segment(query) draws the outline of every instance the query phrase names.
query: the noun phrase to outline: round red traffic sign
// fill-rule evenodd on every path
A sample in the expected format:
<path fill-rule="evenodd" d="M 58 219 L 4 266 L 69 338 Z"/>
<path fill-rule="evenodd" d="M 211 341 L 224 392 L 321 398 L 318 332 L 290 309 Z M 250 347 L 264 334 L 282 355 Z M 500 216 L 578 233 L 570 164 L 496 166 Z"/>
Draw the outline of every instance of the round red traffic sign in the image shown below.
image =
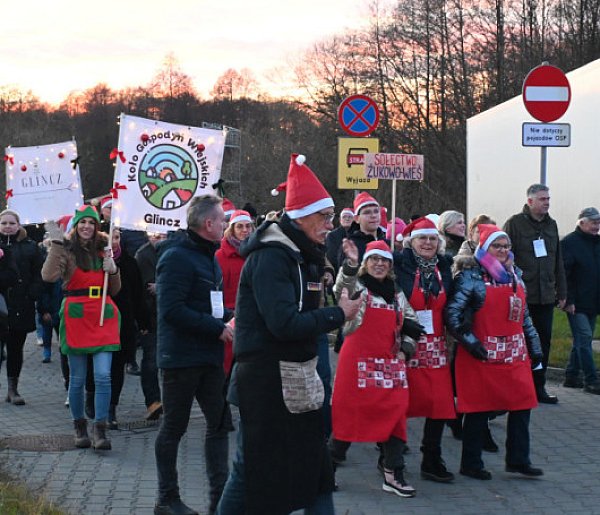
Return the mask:
<path fill-rule="evenodd" d="M 538 120 L 546 123 L 554 121 L 560 118 L 567 110 L 569 106 L 571 98 L 571 90 L 569 82 L 563 71 L 556 67 L 549 65 L 542 65 L 531 70 L 525 79 L 523 85 L 523 102 L 529 114 Z"/>
<path fill-rule="evenodd" d="M 364 137 L 370 135 L 378 126 L 380 116 L 378 107 L 374 100 L 365 95 L 353 95 L 343 100 L 338 109 L 338 120 L 342 129 L 351 136 L 358 137 Z"/>

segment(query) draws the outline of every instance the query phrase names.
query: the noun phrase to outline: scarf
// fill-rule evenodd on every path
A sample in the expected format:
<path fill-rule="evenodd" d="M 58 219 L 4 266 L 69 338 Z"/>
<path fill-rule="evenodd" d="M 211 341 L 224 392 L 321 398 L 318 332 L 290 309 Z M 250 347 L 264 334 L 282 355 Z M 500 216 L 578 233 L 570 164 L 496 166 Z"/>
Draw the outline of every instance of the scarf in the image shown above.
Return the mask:
<path fill-rule="evenodd" d="M 325 253 L 326 247 L 323 245 L 317 244 L 310 240 L 295 222 L 286 215 L 283 215 L 280 221 L 279 225 L 284 234 L 290 238 L 296 245 L 299 249 L 304 259 L 310 263 L 318 265 L 320 273 L 319 277 L 322 277 L 324 272 L 325 260 Z"/>
<path fill-rule="evenodd" d="M 515 281 L 516 280 L 512 264 L 507 268 L 494 257 L 486 251 L 479 247 L 477 247 L 475 254 L 475 258 L 488 273 L 496 283 L 503 284 L 507 284 Z M 512 263 L 514 259 L 514 254 L 509 250 L 508 262 Z"/>
<path fill-rule="evenodd" d="M 428 299 L 429 294 L 433 294 L 436 298 L 440 292 L 440 285 L 436 278 L 435 270 L 438 263 L 438 257 L 436 253 L 432 259 L 426 259 L 420 256 L 413 250 L 413 254 L 420 272 L 420 286 L 424 293 L 426 300 Z"/>
<path fill-rule="evenodd" d="M 226 241 L 235 249 L 238 254 L 240 249 L 241 241 L 232 235 L 226 237 Z"/>
<path fill-rule="evenodd" d="M 387 277 L 382 280 L 378 280 L 368 273 L 360 276 L 360 280 L 370 292 L 383 298 L 388 304 L 392 304 L 394 301 L 396 292 L 395 289 L 395 285 L 393 280 Z"/>

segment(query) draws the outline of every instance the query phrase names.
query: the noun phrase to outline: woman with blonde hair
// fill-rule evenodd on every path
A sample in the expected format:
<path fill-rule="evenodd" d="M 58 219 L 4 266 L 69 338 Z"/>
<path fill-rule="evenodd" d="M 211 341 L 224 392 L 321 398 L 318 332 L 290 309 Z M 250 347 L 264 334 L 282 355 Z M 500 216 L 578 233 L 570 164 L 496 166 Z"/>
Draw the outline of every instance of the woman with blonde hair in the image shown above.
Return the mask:
<path fill-rule="evenodd" d="M 457 254 L 461 246 L 465 239 L 465 218 L 463 214 L 457 211 L 451 210 L 442 212 L 437 223 L 437 227 L 440 233 L 446 241 L 446 252 L 453 256 Z"/>

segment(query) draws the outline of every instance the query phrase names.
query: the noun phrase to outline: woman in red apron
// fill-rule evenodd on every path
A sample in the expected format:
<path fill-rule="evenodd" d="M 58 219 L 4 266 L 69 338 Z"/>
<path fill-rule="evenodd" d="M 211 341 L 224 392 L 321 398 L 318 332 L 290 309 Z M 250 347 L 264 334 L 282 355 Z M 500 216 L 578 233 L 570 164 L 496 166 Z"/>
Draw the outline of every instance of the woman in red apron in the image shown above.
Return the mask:
<path fill-rule="evenodd" d="M 70 369 L 69 394 L 69 404 L 75 427 L 75 446 L 82 448 L 93 446 L 97 449 L 107 450 L 111 448 L 110 440 L 106 436 L 106 425 L 111 394 L 111 370 L 112 352 L 120 350 L 119 329 L 119 312 L 110 295 L 115 295 L 120 290 L 120 277 L 119 270 L 110 254 L 104 250 L 108 243 L 107 235 L 99 232 L 99 216 L 93 207 L 84 205 L 77 210 L 72 220 L 72 228 L 64 242 L 62 230 L 53 222 L 47 224 L 47 230 L 52 241 L 46 261 L 42 269 L 42 279 L 52 283 L 62 278 L 64 297 L 60 312 L 60 334 L 61 352 L 67 355 Z M 86 420 L 84 416 L 84 388 L 87 372 L 87 357 L 90 353 L 93 358 L 95 389 L 95 415 L 92 443 L 88 437 Z M 108 290 L 104 312 L 104 324 L 100 326 L 104 273 L 109 273 Z"/>
<path fill-rule="evenodd" d="M 406 249 L 395 255 L 394 266 L 397 284 L 403 290 L 425 331 L 418 340 L 415 355 L 408 361 L 407 372 L 409 387 L 409 402 L 408 417 L 426 417 L 421 446 L 423 457 L 421 465 L 421 476 L 425 479 L 441 482 L 451 482 L 455 476 L 447 470 L 441 454 L 441 443 L 445 421 L 455 418 L 454 396 L 446 338 L 446 331 L 443 314 L 452 282 L 452 258 L 444 253 L 443 242 L 434 223 L 426 218 L 420 218 L 405 228 L 403 244 Z"/>
<path fill-rule="evenodd" d="M 383 489 L 403 497 L 415 496 L 415 489 L 406 482 L 403 475 L 404 463 L 403 455 L 406 439 L 406 413 L 408 406 L 408 388 L 404 353 L 397 347 L 395 334 L 402 326 L 404 316 L 411 316 L 414 320 L 414 314 L 403 293 L 396 293 L 392 272 L 392 253 L 383 240 L 368 242 L 360 270 L 358 266 L 358 251 L 355 244 L 349 240 L 343 240 L 343 249 L 346 259 L 339 273 L 335 287 L 336 296 L 345 288 L 360 295 L 363 301 L 358 316 L 344 327 L 345 341 L 339 356 L 332 398 L 332 412 L 333 434 L 330 448 L 335 462 L 343 461 L 351 442 L 382 442 L 384 477 Z"/>
<path fill-rule="evenodd" d="M 524 287 L 518 270 L 513 267 L 509 236 L 494 225 L 479 224 L 480 240 L 472 262 L 461 261 L 462 268 L 455 279 L 455 293 L 447 308 L 447 326 L 461 344 L 457 351 L 455 367 L 458 411 L 464 413 L 463 442 L 461 474 L 481 480 L 491 479 L 491 473 L 485 470 L 481 457 L 483 430 L 490 412 L 508 410 L 506 449 L 506 470 L 530 476 L 541 476 L 543 470 L 531 466 L 529 451 L 529 429 L 530 411 L 537 403 L 531 370 L 541 363 L 542 355 L 539 337 L 528 314 Z"/>

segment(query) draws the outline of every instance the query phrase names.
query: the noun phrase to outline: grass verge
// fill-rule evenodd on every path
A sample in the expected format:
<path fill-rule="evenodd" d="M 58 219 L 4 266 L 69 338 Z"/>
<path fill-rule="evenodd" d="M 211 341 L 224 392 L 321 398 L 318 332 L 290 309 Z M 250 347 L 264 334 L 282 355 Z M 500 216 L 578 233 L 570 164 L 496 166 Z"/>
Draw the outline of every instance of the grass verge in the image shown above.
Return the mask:
<path fill-rule="evenodd" d="M 561 368 L 565 368 L 572 348 L 572 337 L 566 313 L 560 310 L 556 309 L 554 314 L 552 340 L 551 350 L 549 360 L 549 366 Z M 594 352 L 593 354 L 596 367 L 600 369 L 600 353 Z M 600 328 L 599 323 L 596 323 L 595 338 L 600 334 Z"/>
<path fill-rule="evenodd" d="M 38 496 L 33 494 L 25 487 L 21 484 L 13 480 L 0 470 L 0 514 L 5 515 L 65 515 L 65 513 L 59 509 Z"/>

